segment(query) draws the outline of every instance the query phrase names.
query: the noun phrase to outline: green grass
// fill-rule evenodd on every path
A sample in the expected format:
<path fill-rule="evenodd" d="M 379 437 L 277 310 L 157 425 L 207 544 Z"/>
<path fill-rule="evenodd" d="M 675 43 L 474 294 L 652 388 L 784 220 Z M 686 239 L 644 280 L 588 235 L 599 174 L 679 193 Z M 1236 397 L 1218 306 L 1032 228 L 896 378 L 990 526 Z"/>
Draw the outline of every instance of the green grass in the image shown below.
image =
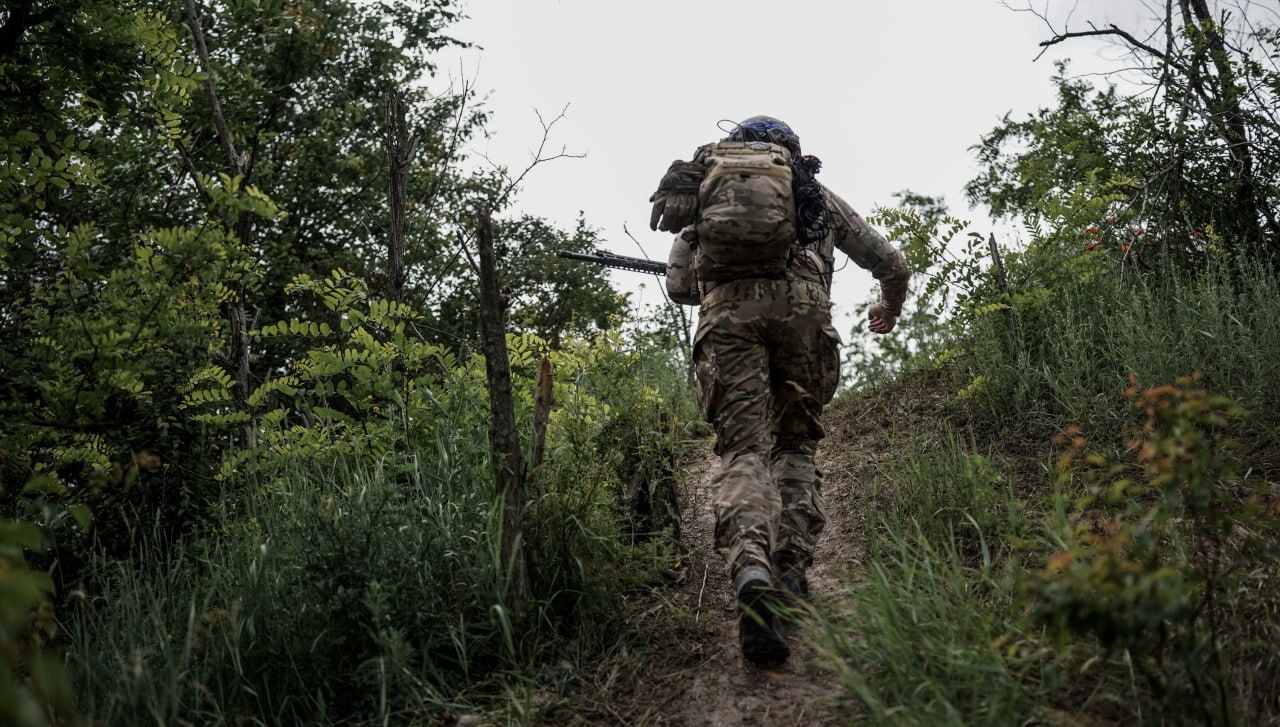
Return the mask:
<path fill-rule="evenodd" d="M 1112 269 L 1087 280 L 1058 278 L 1045 300 L 1018 310 L 1016 334 L 1007 338 L 1003 316 L 987 316 L 968 335 L 981 342 L 969 347 L 975 352 L 970 371 L 995 383 L 979 389 L 970 410 L 984 425 L 1017 429 L 1031 427 L 1036 434 L 1050 433 L 1070 423 L 1110 436 L 1120 435 L 1133 419 L 1121 405 L 1121 395 L 1131 373 L 1144 385 L 1162 384 L 1199 371 L 1202 387 L 1233 398 L 1248 411 L 1268 412 L 1280 405 L 1280 279 L 1270 270 L 1250 262 L 1234 262 L 1198 272 L 1194 277 L 1174 266 L 1161 266 L 1142 275 L 1131 269 L 1124 278 Z M 1248 443 L 1272 450 L 1280 448 L 1273 418 L 1258 417 L 1252 420 Z M 1006 345 L 990 344 L 1008 338 Z"/>
<path fill-rule="evenodd" d="M 1012 270 L 1011 280 L 1053 279 L 1055 284 L 1014 300 L 1017 325 L 1011 332 L 1002 313 L 970 318 L 954 344 L 968 354 L 952 360 L 937 418 L 897 422 L 896 443 L 865 507 L 871 527 L 865 571 L 851 576 L 847 601 L 826 607 L 820 618 L 823 647 L 847 697 L 863 705 L 849 723 L 885 725 L 1158 724 L 1280 724 L 1276 654 L 1280 649 L 1280 590 L 1274 565 L 1280 544 L 1274 503 L 1280 500 L 1280 443 L 1273 414 L 1280 402 L 1280 278 L 1267 269 L 1242 263 L 1189 275 L 1172 267 L 1121 276 L 1114 269 L 1075 277 L 1034 270 Z M 1054 592 L 1089 601 L 1091 589 L 1046 591 L 1040 578 L 1111 578 L 1113 571 L 1046 567 L 1054 555 L 1072 551 L 1082 567 L 1100 557 L 1080 544 L 1118 518 L 1152 505 L 1141 499 L 1110 504 L 1078 499 L 1121 474 L 1091 478 L 1079 463 L 1065 480 L 1051 466 L 1061 448 L 1050 443 L 1053 435 L 1075 424 L 1087 439 L 1086 449 L 1114 463 L 1135 461 L 1127 445 L 1144 416 L 1124 394 L 1131 372 L 1142 386 L 1155 386 L 1198 372 L 1194 387 L 1234 399 L 1248 413 L 1213 434 L 1236 477 L 1211 483 L 1227 514 L 1175 516 L 1160 533 L 1159 565 L 1179 574 L 1179 580 L 1158 580 L 1154 598 L 1187 598 L 1204 608 L 1160 618 L 1111 611 L 1118 623 L 1155 623 L 1153 631 L 1128 634 L 1109 648 L 1088 632 L 1041 618 Z M 1118 605 L 1145 582 L 1120 572 L 1113 598 Z M 1209 533 L 1220 521 L 1232 526 L 1223 535 Z M 928 364 L 909 361 L 907 372 Z"/>
<path fill-rule="evenodd" d="M 1036 668 L 1035 659 L 1005 659 L 1003 643 L 1018 644 L 1018 633 L 1000 615 L 1008 609 L 1007 597 L 991 572 L 966 566 L 964 555 L 944 544 L 932 544 L 918 533 L 886 536 L 889 541 L 874 553 L 866 577 L 851 585 L 852 604 L 825 621 L 822 637 L 842 687 L 867 709 L 854 723 L 869 719 L 874 724 L 931 725 L 1018 724 L 1034 714 L 1049 686 L 1024 677 L 1019 672 Z"/>
<path fill-rule="evenodd" d="M 179 549 L 172 557 L 145 564 L 119 563 L 106 566 L 109 577 L 73 625 L 86 711 L 111 724 L 197 722 L 202 724 L 319 722 L 362 714 L 425 713 L 447 707 L 447 697 L 504 665 L 524 665 L 528 656 L 511 633 L 510 615 L 501 611 L 505 584 L 496 553 L 496 519 L 491 500 L 482 484 L 439 480 L 414 472 L 406 480 L 338 461 L 325 470 L 291 472 L 267 492 L 240 501 L 224 535 Z"/>
<path fill-rule="evenodd" d="M 553 698 L 578 688 L 578 668 L 617 640 L 618 603 L 626 592 L 647 587 L 671 559 L 669 538 L 632 542 L 627 504 L 619 486 L 621 466 L 658 471 L 675 450 L 679 428 L 662 417 L 659 391 L 671 391 L 656 373 L 625 380 L 611 368 L 636 369 L 629 354 L 601 346 L 570 385 L 560 386 L 544 464 L 528 477 L 522 521 L 532 598 L 518 613 L 509 609 L 510 565 L 500 558 L 500 512 L 490 471 L 487 423 L 476 382 L 458 378 L 426 398 L 402 447 L 377 460 L 348 454 L 299 457 L 288 451 L 260 462 L 255 476 L 228 489 L 199 538 L 168 544 L 157 526 L 152 549 L 129 561 L 99 561 L 67 627 L 70 662 L 82 712 L 103 725 L 446 724 L 455 715 L 478 712 L 511 724 L 530 724 Z M 599 451 L 605 440 L 619 451 Z"/>
<path fill-rule="evenodd" d="M 871 529 L 866 573 L 851 578 L 843 605 L 823 610 L 820 641 L 846 693 L 864 706 L 866 711 L 850 718 L 853 724 L 922 725 L 1018 724 L 1037 713 L 1057 686 L 1043 672 L 1044 652 L 1027 648 L 1037 637 L 1009 615 L 1017 610 L 1008 545 L 1028 530 L 1022 504 L 988 458 L 968 453 L 956 439 L 945 439 L 940 445 L 923 448 L 907 445 L 865 503 Z"/>

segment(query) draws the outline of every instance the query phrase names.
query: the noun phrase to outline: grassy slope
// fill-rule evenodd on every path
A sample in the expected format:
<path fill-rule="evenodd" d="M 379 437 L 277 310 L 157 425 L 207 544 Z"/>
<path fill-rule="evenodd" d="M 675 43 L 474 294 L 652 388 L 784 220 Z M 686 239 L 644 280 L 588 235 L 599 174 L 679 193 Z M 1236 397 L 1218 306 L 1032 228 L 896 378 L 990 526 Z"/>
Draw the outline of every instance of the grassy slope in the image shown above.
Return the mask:
<path fill-rule="evenodd" d="M 648 502 L 647 521 L 629 520 L 633 487 L 659 481 L 670 466 L 673 426 L 686 404 L 682 372 L 604 340 L 557 353 L 557 406 L 549 428 L 546 460 L 526 481 L 522 539 L 533 596 L 516 611 L 508 597 L 509 570 L 498 550 L 502 514 L 493 494 L 484 389 L 475 360 L 419 385 L 400 439 L 389 439 L 384 456 L 364 457 L 330 447 L 320 454 L 287 442 L 264 461 L 259 479 L 230 488 L 204 531 L 181 544 L 164 541 L 128 560 L 96 563 L 91 591 L 78 594 L 68 621 L 69 661 L 82 712 L 100 724 L 344 724 L 452 724 L 479 711 L 518 724 L 573 682 L 578 664 L 614 644 L 623 595 L 654 580 L 672 558 L 666 542 L 643 531 L 662 526 L 662 502 Z M 526 366 L 517 371 L 517 387 L 527 395 L 533 387 Z M 526 421 L 531 394 L 517 400 Z M 680 394 L 672 403 L 661 398 L 662 389 Z"/>
<path fill-rule="evenodd" d="M 1153 277 L 1057 291 L 1036 322 L 996 345 L 970 344 L 967 354 L 942 367 L 924 363 L 889 385 L 837 402 L 829 414 L 828 467 L 865 481 L 866 561 L 849 580 L 853 602 L 826 611 L 827 649 L 846 695 L 866 707 L 854 724 L 1280 724 L 1278 670 L 1280 579 L 1275 563 L 1279 450 L 1274 413 L 1280 390 L 1280 305 L 1273 274 L 1238 270 L 1194 280 Z M 1231 397 L 1245 408 L 1238 416 L 1204 389 Z M 969 331 L 990 343 L 1002 334 L 992 326 Z M 1180 376 L 1195 372 L 1200 378 L 1168 387 Z M 1131 371 L 1142 384 L 1125 383 Z"/>
<path fill-rule="evenodd" d="M 1061 279 L 1053 290 L 1032 290 L 1015 310 L 1015 332 L 1001 313 L 971 320 L 948 356 L 923 356 L 893 380 L 840 399 L 828 410 L 820 464 L 825 473 L 829 532 L 819 549 L 818 614 L 793 639 L 799 654 L 818 657 L 818 667 L 799 660 L 772 674 L 748 668 L 735 653 L 732 600 L 701 521 L 707 508 L 686 508 L 688 571 L 673 587 L 633 603 L 624 645 L 599 667 L 583 701 L 560 704 L 542 724 L 733 725 L 757 723 L 766 713 L 783 724 L 976 725 L 1280 724 L 1278 670 L 1280 593 L 1275 516 L 1280 445 L 1272 414 L 1280 389 L 1280 287 L 1272 273 L 1236 269 L 1193 279 L 1153 275 L 1109 276 L 1104 273 Z M 711 464 L 700 460 L 686 474 L 690 493 L 699 493 Z M 1167 462 L 1130 444 L 1136 440 L 1183 453 Z M 1246 409 L 1239 417 L 1202 390 L 1226 393 Z M 1197 371 L 1197 381 L 1164 386 Z"/>
<path fill-rule="evenodd" d="M 855 547 L 829 550 L 828 564 L 848 556 L 846 582 L 808 631 L 829 659 L 837 714 L 853 724 L 1276 724 L 1280 596 L 1273 523 L 1280 444 L 1273 415 L 1280 398 L 1280 286 L 1273 275 L 1238 270 L 1193 281 L 1154 276 L 1121 281 L 1095 276 L 1028 296 L 1009 331 L 1002 315 L 974 318 L 944 367 L 922 362 L 895 381 L 832 406 L 822 457 L 829 484 L 848 495 L 830 505 Z M 656 564 L 653 550 L 621 548 L 608 488 L 617 483 L 597 454 L 613 449 L 606 433 L 572 442 L 564 476 L 536 502 L 532 538 L 545 552 L 548 597 L 521 639 L 498 609 L 501 567 L 493 562 L 488 502 L 459 496 L 483 491 L 434 455 L 440 470 L 407 477 L 363 470 L 305 473 L 235 516 L 232 536 L 213 550 L 192 549 L 182 569 L 119 571 L 76 629 L 81 673 L 100 702 L 85 705 L 111 723 L 196 716 L 207 723 L 318 721 L 441 723 L 478 707 L 501 723 L 540 724 L 541 717 L 573 715 L 612 724 L 618 705 L 564 701 L 566 693 L 643 683 L 682 684 L 709 668 L 702 650 L 713 643 L 721 658 L 709 667 L 720 674 L 732 667 L 731 602 L 712 629 L 690 628 L 686 614 L 667 619 L 651 599 L 638 611 L 618 609 Z M 1156 419 L 1144 438 L 1210 455 L 1150 469 L 1126 445 L 1145 417 L 1125 395 L 1127 372 L 1152 385 L 1194 371 L 1200 381 L 1161 391 L 1173 419 Z M 724 592 L 686 583 L 680 592 L 694 605 L 724 602 Z M 1200 387 L 1231 396 L 1249 413 L 1231 418 L 1220 403 L 1193 395 Z M 630 712 L 640 724 L 682 724 L 643 704 Z M 765 679 L 742 688 L 761 699 L 778 680 Z M 1053 439 L 1074 423 L 1088 444 Z M 671 659 L 633 660 L 666 644 Z M 585 413 L 567 432 L 594 432 Z M 649 623 L 672 638 L 652 643 Z M 327 528 L 326 547 L 315 547 L 313 535 Z M 1057 467 L 1059 454 L 1078 449 L 1077 456 Z"/>

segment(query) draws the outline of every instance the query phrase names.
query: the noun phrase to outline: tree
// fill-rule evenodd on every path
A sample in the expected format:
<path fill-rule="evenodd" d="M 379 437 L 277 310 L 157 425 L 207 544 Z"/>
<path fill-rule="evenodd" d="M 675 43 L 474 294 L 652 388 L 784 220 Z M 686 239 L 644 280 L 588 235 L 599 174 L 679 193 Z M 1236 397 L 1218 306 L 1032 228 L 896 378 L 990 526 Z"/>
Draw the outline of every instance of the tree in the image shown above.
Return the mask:
<path fill-rule="evenodd" d="M 200 75 L 181 57 L 179 32 L 164 16 L 151 10 L 125 11 L 108 2 L 22 3 L 4 18 L 0 64 L 0 155 L 9 161 L 0 172 L 0 340 L 0 466 L 6 485 L 5 504 L 13 507 L 18 485 L 34 479 L 48 488 L 76 488 L 124 474 L 145 451 L 165 450 L 171 463 L 191 466 L 199 457 L 198 432 L 183 426 L 177 413 L 178 387 L 205 355 L 216 326 L 217 280 L 238 260 L 225 237 L 198 227 L 142 226 L 114 224 L 98 215 L 113 170 L 113 132 L 134 105 L 151 109 L 142 125 L 131 130 L 133 139 L 164 138 L 164 118 L 172 118 L 189 102 Z M 234 204 L 234 194 L 219 189 L 219 204 Z"/>
<path fill-rule="evenodd" d="M 1058 105 L 1019 122 L 1007 118 L 975 147 L 985 171 L 965 188 L 971 202 L 988 204 L 996 214 L 1051 219 L 1063 198 L 1107 198 L 1113 214 L 1094 221 L 1129 227 L 1137 242 L 1163 241 L 1181 251 L 1203 256 L 1215 242 L 1224 250 L 1264 256 L 1280 266 L 1280 115 L 1280 70 L 1274 58 L 1280 47 L 1280 31 L 1250 16 L 1248 4 L 1210 3 L 1206 0 L 1169 1 L 1147 32 L 1090 24 L 1088 31 L 1056 26 L 1044 15 L 1053 36 L 1041 44 L 1046 47 L 1089 35 L 1110 38 L 1127 50 L 1131 63 L 1114 79 L 1132 92 L 1121 94 L 1116 84 L 1101 90 L 1068 77 L 1065 63 L 1055 80 L 1059 90 Z"/>
<path fill-rule="evenodd" d="M 100 510 L 117 506 L 127 488 L 93 488 L 104 481 L 143 483 L 127 490 L 133 512 L 165 511 L 164 522 L 177 531 L 219 487 L 212 476 L 231 441 L 230 424 L 254 439 L 247 394 L 288 369 L 309 349 L 306 337 L 254 336 L 251 350 L 233 344 L 233 333 L 294 320 L 339 328 L 338 313 L 317 296 L 294 296 L 286 288 L 299 277 L 326 280 L 335 267 L 383 289 L 387 220 L 384 101 L 389 90 L 408 88 L 406 129 L 418 150 L 407 172 L 406 305 L 443 311 L 441 326 L 417 326 L 416 334 L 467 347 L 474 274 L 458 237 L 479 199 L 501 209 L 519 184 L 502 170 L 463 173 L 464 145 L 485 119 L 466 83 L 431 92 L 422 85 L 435 69 L 430 54 L 454 42 L 443 30 L 458 14 L 449 0 L 406 3 L 314 0 L 277 5 L 230 1 L 203 12 L 195 1 L 160 11 L 89 0 L 64 4 L 32 0 L 0 15 L 0 152 L 9 163 L 0 170 L 0 414 L 0 465 L 6 484 L 40 481 L 64 500 L 93 499 Z M 520 330 L 556 337 L 602 329 L 626 304 L 596 271 L 562 264 L 550 256 L 556 247 L 579 249 L 595 244 L 597 234 L 582 222 L 569 234 L 532 217 L 499 224 L 503 272 L 514 291 L 510 316 Z M 225 375 L 233 381 L 236 397 L 193 409 L 191 396 Z M 6 487 L 6 512 L 20 514 L 18 489 Z M 125 521 L 106 518 L 98 526 L 128 528 Z"/>
<path fill-rule="evenodd" d="M 85 533 L 96 508 L 105 542 L 125 540 L 105 496 L 121 496 L 124 488 L 95 488 L 102 483 L 133 484 L 142 470 L 162 470 L 150 501 L 163 524 L 185 494 L 164 477 L 201 466 L 200 430 L 186 425 L 178 411 L 179 386 L 205 356 L 218 319 L 215 283 L 236 260 L 224 236 L 198 228 L 118 226 L 114 229 L 95 214 L 108 187 L 104 181 L 113 153 L 110 139 L 122 116 L 139 103 L 149 110 L 133 138 L 164 138 L 164 119 L 177 117 L 200 78 L 181 56 L 179 32 L 164 16 L 148 8 L 124 9 L 115 2 L 18 0 L 0 15 L 0 159 L 0 311 L 0 589 L 5 595 L 0 614 L 0 723 L 15 724 L 69 723 L 74 703 L 57 656 L 44 652 L 58 629 L 50 605 L 56 579 L 75 579 L 84 549 L 65 550 L 56 570 L 43 554 L 52 543 L 62 547 Z M 149 452 L 166 452 L 163 468 Z"/>
<path fill-rule="evenodd" d="M 495 224 L 495 249 L 507 300 L 506 323 L 513 332 L 534 334 L 556 346 L 566 335 L 589 339 L 594 333 L 612 328 L 627 309 L 627 297 L 617 292 L 600 269 L 594 266 L 568 262 L 555 256 L 558 250 L 588 252 L 601 246 L 600 234 L 580 217 L 573 231 L 560 230 L 545 220 L 527 215 Z M 457 341 L 475 341 L 479 335 L 473 303 L 478 284 L 475 272 L 468 268 L 440 285 L 433 318 L 429 324 L 437 333 Z"/>
<path fill-rule="evenodd" d="M 457 171 L 463 145 L 480 127 L 485 115 L 470 105 L 471 89 L 423 90 L 436 74 L 432 54 L 455 42 L 443 30 L 459 16 L 451 0 L 364 3 L 347 0 L 313 0 L 280 5 L 245 2 L 220 4 L 199 14 L 196 24 L 205 30 L 212 73 L 232 143 L 241 158 L 242 183 L 265 191 L 284 213 L 277 219 L 257 223 L 251 245 L 258 275 L 250 284 L 250 323 L 277 321 L 303 314 L 323 319 L 324 308 L 297 309 L 298 302 L 283 294 L 286 285 L 299 273 L 321 278 L 338 267 L 382 284 L 388 231 L 384 97 L 408 86 L 406 124 L 420 151 L 407 175 L 411 222 L 407 247 L 408 282 L 427 278 L 440 259 L 439 249 L 452 243 L 446 211 L 483 188 Z M 178 121 L 181 154 L 159 154 L 152 180 L 181 176 L 189 168 L 205 173 L 233 170 L 213 122 L 215 114 L 202 94 Z M 175 214 L 173 200 L 160 185 L 131 190 L 135 216 L 165 218 Z M 255 383 L 271 371 L 279 371 L 297 351 L 281 338 L 254 349 Z M 190 198 L 184 203 L 185 213 L 196 219 L 201 213 Z"/>

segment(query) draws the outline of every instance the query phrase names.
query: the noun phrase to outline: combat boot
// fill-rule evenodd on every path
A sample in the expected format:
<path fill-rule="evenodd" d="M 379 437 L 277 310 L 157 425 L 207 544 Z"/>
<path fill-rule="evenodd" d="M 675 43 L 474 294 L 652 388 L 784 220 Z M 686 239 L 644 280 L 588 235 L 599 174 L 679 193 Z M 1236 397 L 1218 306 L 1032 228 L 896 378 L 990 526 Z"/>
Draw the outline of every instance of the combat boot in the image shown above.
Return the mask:
<path fill-rule="evenodd" d="M 776 612 L 776 592 L 773 587 L 771 573 L 766 567 L 756 564 L 750 564 L 739 569 L 735 575 L 734 583 L 739 605 L 739 634 L 742 653 L 747 660 L 755 664 L 775 664 L 786 660 L 790 653 L 781 621 Z"/>
<path fill-rule="evenodd" d="M 774 573 L 778 574 L 779 586 L 793 606 L 799 601 L 807 600 L 810 594 L 806 571 L 810 559 L 802 557 L 789 550 L 779 550 L 774 552 L 772 557 Z"/>

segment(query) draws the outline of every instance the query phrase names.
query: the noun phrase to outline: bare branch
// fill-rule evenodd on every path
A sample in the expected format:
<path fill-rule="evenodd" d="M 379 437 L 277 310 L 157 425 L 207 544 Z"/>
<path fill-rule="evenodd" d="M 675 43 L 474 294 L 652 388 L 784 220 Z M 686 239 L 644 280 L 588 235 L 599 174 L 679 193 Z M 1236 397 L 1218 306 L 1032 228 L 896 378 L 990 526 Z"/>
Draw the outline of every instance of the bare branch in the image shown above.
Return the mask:
<path fill-rule="evenodd" d="M 210 105 L 213 118 L 223 150 L 235 175 L 243 174 L 246 161 L 236 152 L 233 141 L 215 90 L 212 68 L 204 34 L 199 21 L 195 0 L 186 0 L 187 21 L 194 38 L 201 67 L 206 75 L 205 89 Z"/>
<path fill-rule="evenodd" d="M 474 90 L 474 82 L 468 81 L 466 75 L 459 71 L 460 89 L 455 92 L 452 81 L 447 91 L 427 100 L 434 103 L 447 96 L 459 99 L 448 134 L 448 139 L 440 153 L 432 157 L 431 164 L 441 171 L 455 158 L 462 145 L 464 138 L 463 130 L 466 122 L 466 114 L 469 107 L 467 102 Z M 431 182 L 424 199 L 418 201 L 420 206 L 428 210 L 433 210 L 437 199 L 444 186 L 445 177 L 444 173 L 434 173 L 430 175 Z"/>
<path fill-rule="evenodd" d="M 416 143 L 410 139 L 407 129 L 405 95 L 400 88 L 386 95 L 386 133 L 385 142 L 388 164 L 390 217 L 389 222 L 387 273 L 387 292 L 390 299 L 397 302 L 402 302 L 406 275 L 405 270 L 406 242 L 406 193 L 408 169 L 415 151 Z"/>
<path fill-rule="evenodd" d="M 692 351 L 692 319 L 691 314 L 684 305 L 674 302 L 667 291 L 665 283 L 658 285 L 664 299 L 664 305 L 670 314 L 674 325 L 679 329 L 684 349 L 687 353 Z M 628 226 L 624 222 L 623 227 L 624 234 L 633 242 L 644 257 L 650 257 L 640 242 L 629 230 Z M 693 372 L 691 367 L 687 375 L 692 382 Z M 693 363 L 690 359 L 690 368 Z"/>
<path fill-rule="evenodd" d="M 456 230 L 456 235 L 459 249 L 455 253 L 453 260 L 456 260 L 459 254 L 464 255 L 472 270 L 478 275 L 480 272 L 480 268 L 479 264 L 472 255 L 468 247 L 469 240 L 460 227 Z M 449 266 L 452 267 L 452 259 Z"/>
<path fill-rule="evenodd" d="M 1014 7 L 1006 1 L 1002 1 L 1000 4 L 1007 9 L 1013 12 L 1022 13 L 1029 13 L 1034 15 L 1042 21 L 1051 33 L 1056 33 L 1056 30 L 1048 19 L 1047 14 L 1048 2 L 1046 1 L 1044 10 L 1038 10 L 1031 7 Z"/>
<path fill-rule="evenodd" d="M 181 139 L 175 139 L 174 142 L 184 166 L 187 172 L 190 176 L 206 206 L 212 206 L 212 197 L 200 179 L 198 172 L 184 144 Z"/>
<path fill-rule="evenodd" d="M 584 158 L 586 154 L 575 154 L 567 152 L 567 147 L 562 146 L 559 152 L 549 155 L 546 151 L 552 130 L 556 124 L 565 118 L 569 106 L 567 103 L 557 116 L 548 123 L 543 117 L 540 111 L 533 109 L 537 116 L 543 132 L 536 150 L 530 152 L 530 163 L 514 178 L 502 171 L 507 183 L 493 204 L 495 209 L 500 207 L 520 185 L 527 176 L 539 165 L 551 161 L 564 158 Z M 496 170 L 501 170 L 501 167 L 482 155 Z"/>
<path fill-rule="evenodd" d="M 1125 40 L 1133 47 L 1144 51 L 1168 63 L 1169 57 L 1163 52 L 1140 41 L 1131 34 L 1111 23 L 1108 28 L 1085 31 L 1067 31 L 1057 33 L 1054 37 L 1038 44 L 1044 49 L 1036 57 L 1036 61 L 1052 46 L 1072 38 L 1099 36 L 1116 36 Z"/>

